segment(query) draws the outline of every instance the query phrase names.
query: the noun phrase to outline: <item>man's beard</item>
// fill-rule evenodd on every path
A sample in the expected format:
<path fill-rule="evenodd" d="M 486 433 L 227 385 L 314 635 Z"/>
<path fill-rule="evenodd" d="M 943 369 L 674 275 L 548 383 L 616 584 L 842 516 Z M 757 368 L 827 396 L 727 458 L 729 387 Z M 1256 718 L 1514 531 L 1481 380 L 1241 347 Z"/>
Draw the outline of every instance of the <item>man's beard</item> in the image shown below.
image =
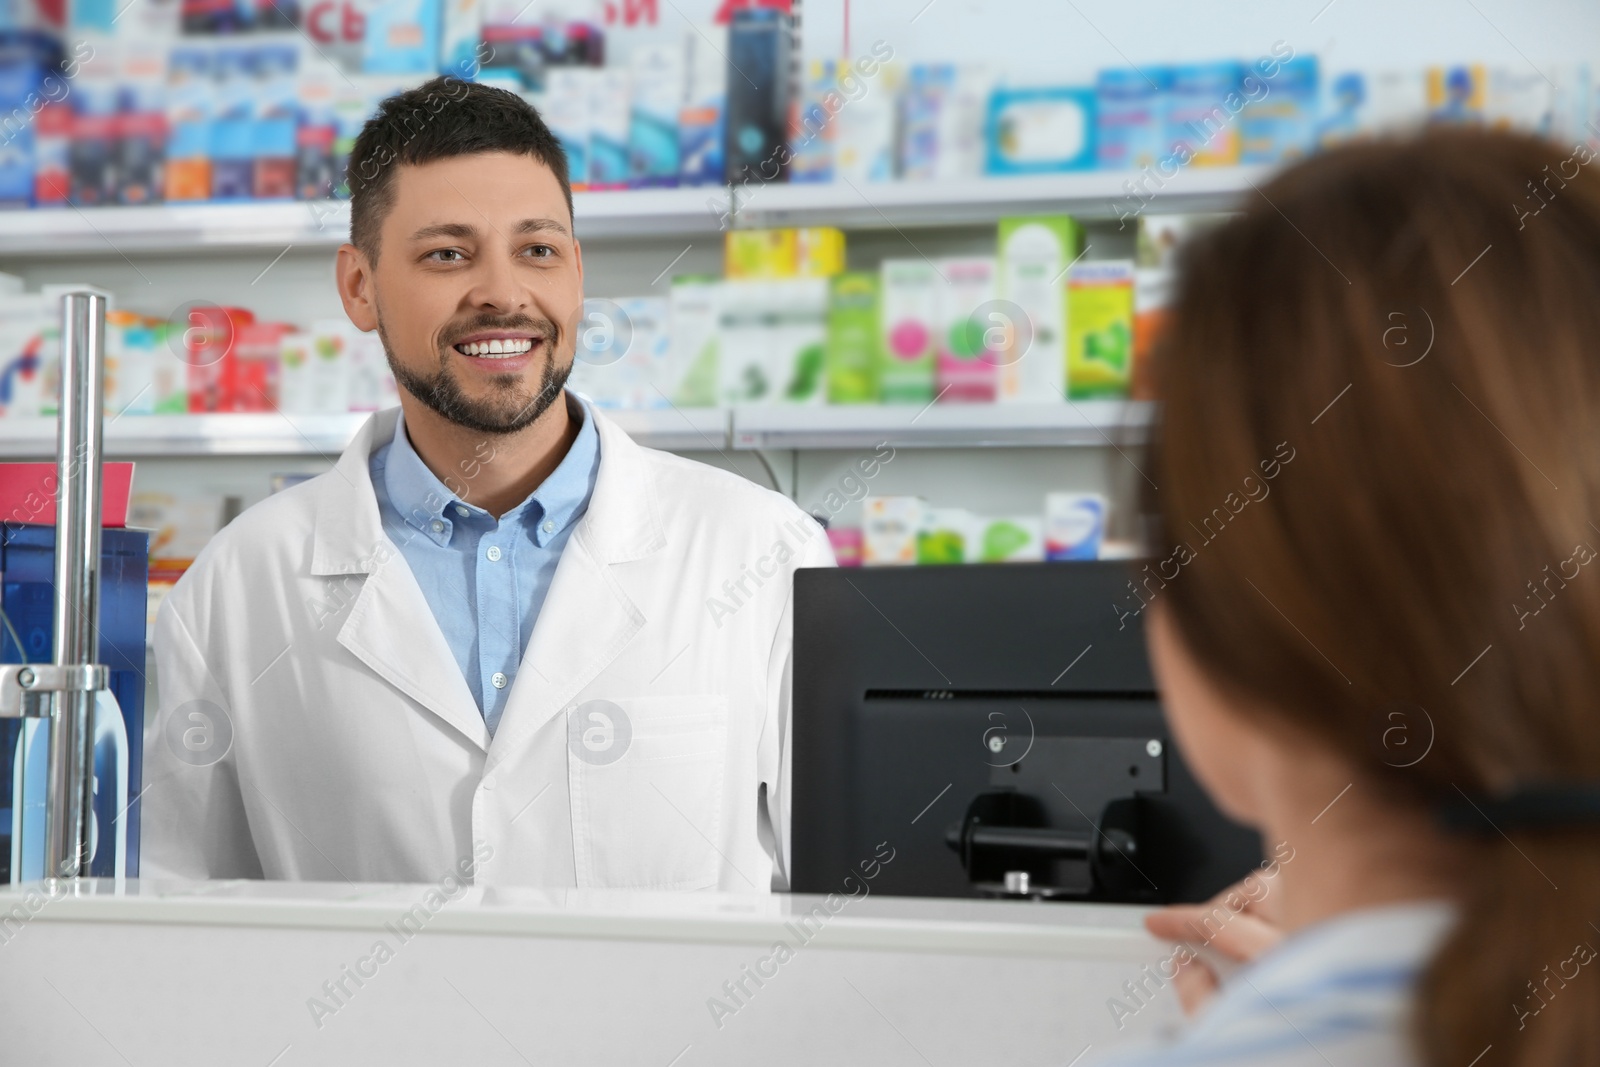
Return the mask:
<path fill-rule="evenodd" d="M 453 348 L 441 355 L 439 369 L 434 374 L 423 374 L 405 367 L 396 357 L 384 331 L 380 313 L 377 331 L 389 365 L 398 385 L 439 415 L 452 423 L 477 432 L 500 435 L 514 433 L 534 424 L 560 395 L 571 373 L 571 365 L 561 366 L 555 358 L 560 336 L 554 324 L 547 320 L 522 319 L 508 324 L 479 324 L 463 334 L 479 329 L 524 329 L 541 333 L 547 354 L 539 390 L 532 396 L 522 389 L 520 377 L 508 374 L 492 379 L 497 396 L 487 400 L 475 400 L 465 395 L 449 366 Z"/>

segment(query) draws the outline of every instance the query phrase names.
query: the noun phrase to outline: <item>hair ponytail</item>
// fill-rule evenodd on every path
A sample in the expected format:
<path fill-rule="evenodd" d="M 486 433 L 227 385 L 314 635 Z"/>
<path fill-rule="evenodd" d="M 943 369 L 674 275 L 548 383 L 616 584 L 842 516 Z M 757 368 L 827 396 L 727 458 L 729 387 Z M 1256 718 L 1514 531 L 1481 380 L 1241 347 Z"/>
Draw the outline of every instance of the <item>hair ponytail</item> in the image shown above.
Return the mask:
<path fill-rule="evenodd" d="M 1595 849 L 1597 826 L 1507 833 L 1511 836 L 1486 842 L 1477 868 L 1465 886 L 1460 920 L 1431 962 L 1417 989 L 1416 1034 L 1425 1060 L 1429 1065 L 1475 1064 L 1479 1067 L 1554 1067 L 1600 1064 L 1600 850 Z"/>
<path fill-rule="evenodd" d="M 1294 724 L 1415 811 L 1556 782 L 1600 791 L 1600 565 L 1600 394 L 1600 172 L 1587 151 L 1504 133 L 1438 129 L 1413 139 L 1340 148 L 1279 175 L 1239 217 L 1192 239 L 1156 362 L 1162 409 L 1144 507 L 1165 534 L 1153 551 L 1194 543 L 1193 560 L 1161 593 L 1187 650 L 1253 714 Z M 1412 1030 L 1428 1067 L 1600 1066 L 1600 811 L 1566 810 L 1560 822 L 1495 817 L 1493 809 L 1459 876 L 1460 922 L 1444 939 L 1417 986 Z M 1194 532 L 1281 441 L 1296 449 L 1266 498 L 1213 537 Z M 1392 763 L 1383 711 L 1397 706 L 1425 711 L 1433 730 L 1424 755 Z M 1517 208 L 1550 175 L 1535 211 Z"/>

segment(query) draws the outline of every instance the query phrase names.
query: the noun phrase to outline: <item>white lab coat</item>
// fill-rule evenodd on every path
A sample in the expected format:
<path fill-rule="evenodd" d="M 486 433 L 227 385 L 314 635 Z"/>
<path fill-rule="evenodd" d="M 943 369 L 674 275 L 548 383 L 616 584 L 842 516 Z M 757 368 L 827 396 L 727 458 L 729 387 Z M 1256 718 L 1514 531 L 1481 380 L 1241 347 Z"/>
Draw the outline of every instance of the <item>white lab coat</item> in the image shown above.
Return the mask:
<path fill-rule="evenodd" d="M 482 884 L 760 891 L 787 887 L 792 571 L 834 563 L 824 531 L 788 499 L 727 472 L 638 445 L 599 411 L 600 466 L 590 504 L 566 545 L 493 739 L 405 558 L 383 532 L 367 463 L 372 450 L 393 435 L 397 408 L 369 418 L 331 472 L 278 494 L 242 514 L 211 541 L 162 606 L 155 629 L 158 709 L 145 734 L 142 876 L 434 882 L 466 874 Z"/>

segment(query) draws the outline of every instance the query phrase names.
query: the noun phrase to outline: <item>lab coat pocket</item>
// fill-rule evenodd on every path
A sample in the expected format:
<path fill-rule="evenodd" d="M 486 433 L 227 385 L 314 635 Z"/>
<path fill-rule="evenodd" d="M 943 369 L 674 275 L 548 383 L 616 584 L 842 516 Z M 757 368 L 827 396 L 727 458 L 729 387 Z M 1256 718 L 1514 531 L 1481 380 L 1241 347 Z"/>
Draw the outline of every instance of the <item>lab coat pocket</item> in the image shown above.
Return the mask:
<path fill-rule="evenodd" d="M 587 699 L 567 707 L 569 749 L 568 760 L 575 865 L 580 886 L 695 889 L 716 887 L 720 870 L 728 725 L 728 701 L 724 694 Z"/>

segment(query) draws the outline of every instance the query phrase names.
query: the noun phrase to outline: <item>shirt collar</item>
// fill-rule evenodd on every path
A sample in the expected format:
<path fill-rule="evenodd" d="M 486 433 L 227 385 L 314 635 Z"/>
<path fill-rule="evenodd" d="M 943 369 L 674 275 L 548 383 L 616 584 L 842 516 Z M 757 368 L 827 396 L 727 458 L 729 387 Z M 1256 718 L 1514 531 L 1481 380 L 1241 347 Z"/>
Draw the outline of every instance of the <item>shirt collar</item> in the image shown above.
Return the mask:
<path fill-rule="evenodd" d="M 560 533 L 584 513 L 593 491 L 599 464 L 599 440 L 592 412 L 584 399 L 568 393 L 574 403 L 568 409 L 580 422 L 578 434 L 557 467 L 531 495 L 501 518 L 525 523 L 531 539 L 541 546 Z M 415 529 L 440 545 L 449 544 L 455 521 L 487 517 L 486 511 L 457 497 L 425 464 L 410 443 L 402 412 L 398 417 L 382 475 L 391 506 Z"/>
<path fill-rule="evenodd" d="M 1223 981 L 1221 990 L 1194 1024 L 1195 1033 L 1216 1037 L 1246 1033 L 1261 1022 L 1271 1029 L 1292 1007 L 1308 1010 L 1356 1009 L 1355 998 L 1364 1012 L 1401 1018 L 1410 1003 L 1404 994 L 1459 915 L 1456 906 L 1444 900 L 1429 899 L 1359 909 L 1326 919 L 1294 933 Z"/>
<path fill-rule="evenodd" d="M 523 506 L 523 517 L 535 542 L 542 545 L 566 529 L 585 512 L 594 489 L 600 457 L 599 438 L 593 414 L 585 400 L 566 393 L 573 401 L 569 408 L 574 417 L 581 419 L 578 433 L 569 449 L 556 468 L 530 496 L 536 507 Z"/>

